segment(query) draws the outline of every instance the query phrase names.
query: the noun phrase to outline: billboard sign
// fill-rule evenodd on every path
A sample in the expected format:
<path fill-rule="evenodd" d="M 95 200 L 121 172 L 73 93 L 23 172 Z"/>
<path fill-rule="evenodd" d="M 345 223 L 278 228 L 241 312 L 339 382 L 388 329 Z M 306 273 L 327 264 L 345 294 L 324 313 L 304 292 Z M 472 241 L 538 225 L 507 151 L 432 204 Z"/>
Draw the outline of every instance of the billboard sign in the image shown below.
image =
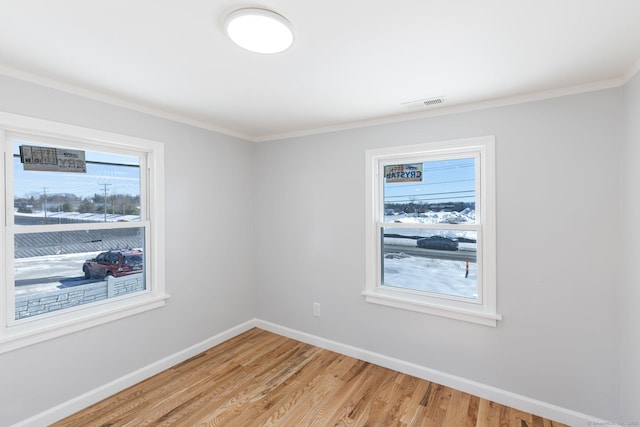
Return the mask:
<path fill-rule="evenodd" d="M 41 147 L 24 145 L 20 147 L 20 158 L 25 171 L 71 172 L 86 173 L 86 169 L 85 152 L 81 150 L 64 149 L 49 147 Z"/>
<path fill-rule="evenodd" d="M 423 176 L 423 163 L 415 163 L 413 164 L 391 165 L 384 166 L 384 175 L 387 183 L 416 182 L 422 182 Z"/>

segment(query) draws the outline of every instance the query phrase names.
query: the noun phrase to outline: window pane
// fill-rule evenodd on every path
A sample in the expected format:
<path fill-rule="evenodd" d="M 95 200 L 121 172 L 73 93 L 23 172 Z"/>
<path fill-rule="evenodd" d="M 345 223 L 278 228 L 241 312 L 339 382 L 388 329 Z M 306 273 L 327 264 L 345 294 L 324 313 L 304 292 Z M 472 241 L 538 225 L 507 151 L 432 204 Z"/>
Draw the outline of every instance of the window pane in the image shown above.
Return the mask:
<path fill-rule="evenodd" d="M 477 246 L 477 231 L 412 229 L 387 227 L 382 230 L 382 285 L 457 297 L 477 299 L 478 291 L 476 254 Z"/>
<path fill-rule="evenodd" d="M 450 160 L 430 161 L 419 163 L 388 165 L 384 167 L 384 196 L 385 222 L 420 223 L 444 223 L 455 224 L 476 222 L 475 213 L 475 158 L 462 158 Z"/>
<path fill-rule="evenodd" d="M 144 227 L 131 228 L 33 233 L 19 234 L 15 235 L 15 320 L 86 304 L 105 299 L 145 290 L 144 246 Z"/>
<path fill-rule="evenodd" d="M 109 154 L 93 151 L 85 151 L 86 173 L 41 171 L 25 170 L 20 158 L 20 146 L 35 145 L 42 147 L 53 147 L 44 145 L 17 141 L 13 143 L 14 195 L 14 225 L 62 224 L 94 222 L 140 221 L 140 161 L 139 157 Z"/>

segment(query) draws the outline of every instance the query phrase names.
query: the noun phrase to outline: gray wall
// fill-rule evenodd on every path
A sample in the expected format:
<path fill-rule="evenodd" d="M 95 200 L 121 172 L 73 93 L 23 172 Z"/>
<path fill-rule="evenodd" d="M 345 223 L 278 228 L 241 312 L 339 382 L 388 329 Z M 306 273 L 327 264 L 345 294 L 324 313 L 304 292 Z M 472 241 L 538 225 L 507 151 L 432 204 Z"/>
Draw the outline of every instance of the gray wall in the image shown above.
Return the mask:
<path fill-rule="evenodd" d="M 472 380 L 605 419 L 618 418 L 620 396 L 620 349 L 619 228 L 619 158 L 622 141 L 622 88 L 500 108 L 258 144 L 255 183 L 258 318 Z M 419 143 L 495 134 L 497 155 L 498 310 L 504 317 L 496 329 L 367 303 L 359 293 L 364 287 L 365 267 L 364 246 L 364 151 L 369 148 Z M 321 302 L 322 318 L 312 317 L 312 302 Z"/>
<path fill-rule="evenodd" d="M 640 421 L 640 279 L 638 269 L 638 258 L 640 254 L 640 223 L 637 216 L 640 211 L 640 75 L 638 75 L 625 87 L 625 144 L 622 151 L 622 172 L 621 177 L 622 205 L 620 223 L 624 225 L 622 232 L 622 248 L 624 268 L 621 270 L 622 302 L 622 420 L 627 422 Z"/>
<path fill-rule="evenodd" d="M 166 166 L 166 289 L 171 296 L 166 307 L 0 355 L 0 426 L 10 425 L 96 388 L 106 383 L 204 340 L 255 317 L 255 281 L 250 267 L 253 263 L 252 252 L 246 249 L 253 233 L 252 174 L 237 173 L 239 169 L 250 172 L 253 161 L 253 144 L 230 137 L 134 112 L 12 79 L 0 77 L 0 111 L 19 114 L 165 142 Z"/>

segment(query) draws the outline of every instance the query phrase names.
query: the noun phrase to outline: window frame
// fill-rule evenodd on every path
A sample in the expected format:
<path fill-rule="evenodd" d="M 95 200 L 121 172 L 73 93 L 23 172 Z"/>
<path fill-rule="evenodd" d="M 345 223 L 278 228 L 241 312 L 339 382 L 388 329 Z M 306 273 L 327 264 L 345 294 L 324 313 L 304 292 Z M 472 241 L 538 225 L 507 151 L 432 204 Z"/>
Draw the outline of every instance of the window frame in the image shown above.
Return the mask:
<path fill-rule="evenodd" d="M 9 351 L 164 306 L 166 299 L 164 265 L 165 254 L 164 173 L 164 146 L 161 142 L 6 113 L 0 113 L 0 139 L 2 147 L 2 161 L 0 167 L 0 187 L 4 190 L 0 212 L 0 222 L 2 229 L 2 239 L 0 243 L 0 258 L 3 272 L 0 276 L 0 353 Z M 144 228 L 145 242 L 145 290 L 117 297 L 110 298 L 16 321 L 13 272 L 14 255 L 12 227 L 28 227 L 28 233 L 100 228 Z M 13 185 L 11 135 L 28 136 L 44 144 L 58 141 L 70 148 L 93 150 L 144 156 L 140 166 L 141 186 L 140 195 L 141 217 L 139 222 L 114 224 L 102 223 L 98 226 L 91 224 L 45 225 L 13 226 Z"/>
<path fill-rule="evenodd" d="M 496 222 L 495 177 L 495 136 L 479 137 L 403 146 L 367 150 L 365 154 L 366 190 L 366 267 L 365 288 L 362 293 L 367 302 L 495 327 L 502 318 L 497 312 L 496 297 Z M 452 296 L 386 286 L 382 285 L 382 250 L 380 242 L 380 232 L 387 226 L 400 228 L 461 229 L 477 231 L 478 298 L 474 300 Z M 384 222 L 384 180 L 382 171 L 385 165 L 415 163 L 436 160 L 476 157 L 476 224 L 459 224 L 454 227 L 450 224 L 430 224 L 425 226 L 413 224 L 390 223 Z"/>

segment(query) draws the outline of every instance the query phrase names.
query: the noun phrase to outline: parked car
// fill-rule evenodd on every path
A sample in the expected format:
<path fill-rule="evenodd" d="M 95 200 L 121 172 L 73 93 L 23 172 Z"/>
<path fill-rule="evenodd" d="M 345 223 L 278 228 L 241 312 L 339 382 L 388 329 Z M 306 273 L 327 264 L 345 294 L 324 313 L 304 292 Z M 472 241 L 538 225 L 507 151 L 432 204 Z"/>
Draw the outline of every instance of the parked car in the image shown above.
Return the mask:
<path fill-rule="evenodd" d="M 447 250 L 454 251 L 458 250 L 458 241 L 444 236 L 435 235 L 429 237 L 421 238 L 417 240 L 417 246 L 421 248 L 430 249 Z"/>
<path fill-rule="evenodd" d="M 86 279 L 95 278 L 103 279 L 107 276 L 119 277 L 142 272 L 144 259 L 143 252 L 138 250 L 113 250 L 101 253 L 95 258 L 85 261 L 82 268 Z"/>

